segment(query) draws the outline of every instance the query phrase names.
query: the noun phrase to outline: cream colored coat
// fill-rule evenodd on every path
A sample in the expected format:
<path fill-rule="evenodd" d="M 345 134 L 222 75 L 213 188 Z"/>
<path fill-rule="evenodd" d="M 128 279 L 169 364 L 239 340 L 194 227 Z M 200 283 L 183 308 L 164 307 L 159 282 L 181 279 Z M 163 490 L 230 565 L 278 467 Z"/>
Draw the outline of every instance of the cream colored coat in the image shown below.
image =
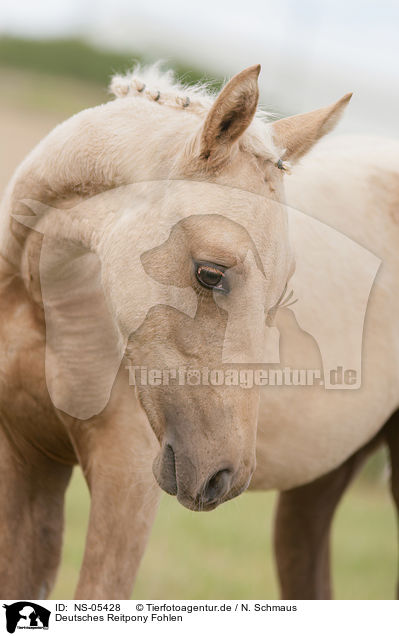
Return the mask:
<path fill-rule="evenodd" d="M 0 227 L 3 366 L 0 398 L 2 427 L 0 496 L 9 521 L 0 546 L 0 570 L 7 570 L 7 555 L 16 545 L 22 557 L 1 593 L 2 598 L 35 597 L 49 593 L 58 566 L 62 531 L 62 500 L 73 463 L 81 464 L 92 494 L 91 516 L 77 597 L 84 598 L 122 598 L 128 596 L 154 516 L 159 492 L 150 467 L 157 454 L 153 472 L 160 486 L 176 494 L 183 504 L 197 509 L 205 508 L 204 489 L 228 465 L 231 480 L 214 500 L 209 499 L 209 509 L 244 490 L 251 479 L 252 488 L 283 489 L 303 484 L 335 468 L 379 430 L 399 403 L 398 260 L 398 197 L 399 145 L 384 140 L 336 139 L 311 147 L 334 126 L 348 101 L 348 97 L 327 108 L 270 124 L 255 119 L 258 67 L 251 67 L 231 80 L 214 103 L 204 92 L 173 86 L 168 78 L 135 75 L 113 81 L 118 100 L 79 114 L 55 129 L 23 162 L 11 182 L 1 207 Z M 236 392 L 207 388 L 201 393 L 138 390 L 139 400 L 129 386 L 122 364 L 115 382 L 108 360 L 124 348 L 146 290 L 130 269 L 132 251 L 163 244 L 173 223 L 183 223 L 186 252 L 214 262 L 238 257 L 250 301 L 258 264 L 239 255 L 243 242 L 260 255 L 266 279 L 259 288 L 267 311 L 272 314 L 293 271 L 293 252 L 302 257 L 302 285 L 309 280 L 312 319 L 317 326 L 326 318 L 317 300 L 323 298 L 325 281 L 314 282 L 319 267 L 306 234 L 291 246 L 284 204 L 284 186 L 289 204 L 343 233 L 382 260 L 371 295 L 364 329 L 361 389 L 329 390 L 319 387 L 282 387 Z M 216 334 L 225 330 L 222 313 L 215 312 L 213 299 L 202 294 L 194 332 L 190 313 L 151 313 L 128 350 L 130 359 L 139 360 L 145 351 L 159 360 L 158 334 L 167 334 L 160 354 L 169 366 L 183 362 L 205 363 L 214 352 L 208 341 L 210 324 Z M 52 239 L 56 261 L 47 261 L 46 280 L 70 270 L 79 280 L 71 289 L 74 302 L 58 320 L 63 337 L 51 341 L 58 350 L 47 347 L 45 368 L 46 335 L 39 265 L 41 242 Z M 283 363 L 295 367 L 321 365 L 318 350 L 297 326 L 291 310 L 281 308 L 274 321 L 281 334 Z M 110 215 L 115 190 L 138 182 L 173 180 L 173 195 L 160 205 L 154 188 L 147 190 L 136 215 Z M 341 316 L 354 314 L 357 300 L 348 303 L 348 289 L 357 289 L 350 266 L 345 275 L 331 276 L 332 293 L 342 300 Z M 171 258 L 156 264 L 151 276 L 191 288 L 184 266 L 175 267 Z M 209 214 L 218 216 L 206 230 L 199 233 L 195 216 L 204 218 Z M 44 560 L 40 551 L 42 532 L 51 537 Z M 286 175 L 279 160 L 284 151 L 283 160 L 292 163 L 292 175 Z M 15 511 L 23 506 L 32 511 L 17 523 Z M 51 296 L 49 304 L 58 311 L 65 298 Z M 250 312 L 242 312 L 243 331 L 252 325 Z M 75 413 L 74 403 L 87 407 L 81 420 Z M 73 271 L 63 249 L 72 245 Z M 100 354 L 85 359 L 85 345 Z M 253 475 L 257 421 L 256 471 Z M 28 560 L 35 575 L 26 575 Z"/>

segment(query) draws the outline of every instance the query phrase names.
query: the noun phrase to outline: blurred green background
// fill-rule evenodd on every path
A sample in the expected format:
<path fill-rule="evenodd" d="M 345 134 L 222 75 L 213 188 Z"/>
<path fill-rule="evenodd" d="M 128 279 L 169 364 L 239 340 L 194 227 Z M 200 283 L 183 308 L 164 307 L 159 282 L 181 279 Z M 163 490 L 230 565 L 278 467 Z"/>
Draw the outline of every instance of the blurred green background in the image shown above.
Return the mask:
<path fill-rule="evenodd" d="M 159 512 L 139 574 L 134 593 L 135 598 L 191 598 L 195 599 L 278 598 L 278 592 L 271 547 L 272 525 L 275 493 L 248 493 L 209 514 L 192 513 L 183 508 L 171 497 L 163 496 Z M 0 131 L 2 142 L 0 157 L 0 186 L 3 190 L 14 169 L 36 142 L 57 123 L 81 109 L 106 101 L 108 80 L 113 71 L 126 71 L 140 56 L 99 50 L 79 40 L 21 40 L 9 37 L 0 39 Z M 387 599 L 393 597 L 396 579 L 396 519 L 388 492 L 388 472 L 385 452 L 379 451 L 367 464 L 344 499 L 335 518 L 333 541 L 333 567 L 336 599 Z M 52 598 L 71 598 L 77 579 L 83 551 L 89 504 L 87 489 L 79 469 L 75 469 L 66 504 L 66 528 L 62 564 Z M 194 81 L 206 74 L 175 61 L 174 65 L 178 74 L 188 81 Z M 214 78 L 217 85 L 221 78 Z"/>
<path fill-rule="evenodd" d="M 278 590 L 271 547 L 272 523 L 276 497 L 275 493 L 247 493 L 210 513 L 196 513 L 185 510 L 173 497 L 163 495 L 160 508 L 139 573 L 133 597 L 139 599 L 241 599 L 278 598 Z M 383 475 L 384 455 L 380 453 L 371 459 L 354 484 L 338 509 L 333 529 L 333 570 L 335 599 L 393 599 L 396 580 L 396 531 L 395 516 Z M 66 509 L 66 530 L 63 561 L 57 584 L 51 596 L 56 599 L 71 598 L 77 580 L 83 549 L 89 501 L 87 489 L 79 469 L 77 469 L 68 493 Z"/>

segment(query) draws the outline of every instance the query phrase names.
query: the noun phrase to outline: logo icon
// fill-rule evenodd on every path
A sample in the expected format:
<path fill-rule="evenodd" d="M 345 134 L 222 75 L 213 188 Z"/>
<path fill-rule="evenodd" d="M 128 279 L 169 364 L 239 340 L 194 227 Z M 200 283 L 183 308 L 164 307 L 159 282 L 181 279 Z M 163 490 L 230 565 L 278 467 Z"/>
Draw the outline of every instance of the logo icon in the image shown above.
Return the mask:
<path fill-rule="evenodd" d="M 48 629 L 49 621 L 51 612 L 47 609 L 35 603 L 28 601 L 20 601 L 9 605 L 5 604 L 3 606 L 6 611 L 6 626 L 8 633 L 13 634 L 16 629 Z"/>

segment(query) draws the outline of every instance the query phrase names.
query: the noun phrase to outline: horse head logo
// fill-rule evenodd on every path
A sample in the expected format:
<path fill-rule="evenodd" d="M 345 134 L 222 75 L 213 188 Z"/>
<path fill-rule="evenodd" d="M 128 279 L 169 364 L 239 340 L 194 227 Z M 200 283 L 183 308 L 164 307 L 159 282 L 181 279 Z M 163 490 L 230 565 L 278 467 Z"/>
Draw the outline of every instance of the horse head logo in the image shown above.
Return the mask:
<path fill-rule="evenodd" d="M 6 611 L 6 626 L 8 633 L 13 634 L 17 628 L 30 629 L 48 629 L 50 616 L 51 612 L 47 609 L 35 603 L 28 601 L 20 601 L 9 605 L 5 604 L 3 606 Z"/>

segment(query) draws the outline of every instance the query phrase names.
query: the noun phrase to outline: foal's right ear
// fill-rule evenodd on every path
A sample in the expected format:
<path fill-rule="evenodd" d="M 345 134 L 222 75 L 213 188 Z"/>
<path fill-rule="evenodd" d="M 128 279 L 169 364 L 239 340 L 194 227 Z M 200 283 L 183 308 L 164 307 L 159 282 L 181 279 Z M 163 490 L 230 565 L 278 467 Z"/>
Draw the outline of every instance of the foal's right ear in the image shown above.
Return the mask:
<path fill-rule="evenodd" d="M 258 79 L 261 65 L 255 65 L 244 70 L 236 75 L 228 82 L 219 95 L 210 110 L 200 133 L 200 158 L 216 164 L 226 156 L 234 142 L 243 134 L 250 124 L 255 114 L 259 98 Z"/>

